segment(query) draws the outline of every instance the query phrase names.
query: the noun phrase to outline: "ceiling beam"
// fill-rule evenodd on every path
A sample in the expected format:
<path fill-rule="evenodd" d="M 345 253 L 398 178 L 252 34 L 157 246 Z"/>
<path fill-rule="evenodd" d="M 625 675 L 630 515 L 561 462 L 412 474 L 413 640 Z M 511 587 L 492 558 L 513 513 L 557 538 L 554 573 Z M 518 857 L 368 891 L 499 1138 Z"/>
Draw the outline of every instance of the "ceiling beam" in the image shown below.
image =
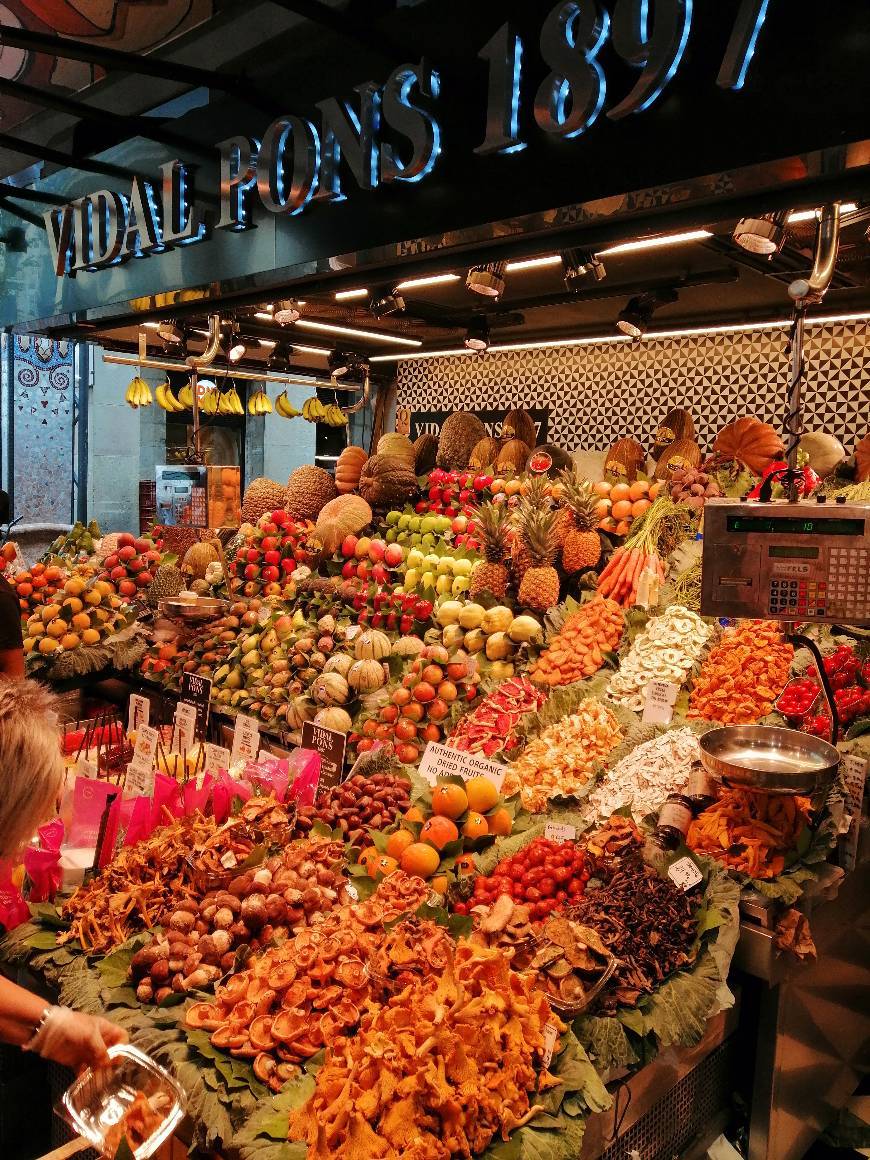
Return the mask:
<path fill-rule="evenodd" d="M 136 177 L 140 177 L 153 182 L 155 179 L 124 167 L 107 162 L 89 158 L 83 158 L 67 152 L 24 140 L 8 134 L 0 133 L 0 148 L 38 160 L 85 172 L 90 172 L 128 181 Z"/>
<path fill-rule="evenodd" d="M 318 25 L 342 37 L 365 47 L 379 58 L 401 60 L 407 55 L 407 47 L 398 46 L 369 19 L 363 20 L 347 11 L 341 11 L 327 7 L 318 0 L 271 0 L 278 6 Z"/>
<path fill-rule="evenodd" d="M 162 127 L 160 121 L 154 118 L 124 115 L 62 95 L 52 91 L 0 77 L 0 94 L 66 114 L 72 117 L 96 122 L 110 127 L 127 137 L 138 136 L 210 160 L 215 156 L 215 150 L 189 138 Z"/>
<path fill-rule="evenodd" d="M 0 209 L 4 210 L 25 221 L 32 225 L 44 230 L 46 227 L 44 221 L 36 215 L 10 201 L 7 201 L 5 197 L 0 196 Z"/>
<path fill-rule="evenodd" d="M 28 187 L 22 188 L 6 182 L 0 182 L 0 195 L 3 199 L 12 198 L 34 201 L 41 204 L 56 206 L 66 205 L 67 199 L 57 194 Z"/>

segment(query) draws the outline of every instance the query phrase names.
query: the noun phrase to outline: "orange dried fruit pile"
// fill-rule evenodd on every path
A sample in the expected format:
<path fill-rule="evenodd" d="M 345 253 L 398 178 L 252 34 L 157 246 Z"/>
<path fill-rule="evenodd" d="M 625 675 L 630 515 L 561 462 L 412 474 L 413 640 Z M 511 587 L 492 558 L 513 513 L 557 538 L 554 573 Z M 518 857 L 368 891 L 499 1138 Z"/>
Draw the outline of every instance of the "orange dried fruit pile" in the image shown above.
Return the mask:
<path fill-rule="evenodd" d="M 763 621 L 743 621 L 724 631 L 718 644 L 711 649 L 694 683 L 687 716 L 728 724 L 747 724 L 756 722 L 771 712 L 775 701 L 788 681 L 795 649 L 784 640 L 779 624 Z"/>
<path fill-rule="evenodd" d="M 534 682 L 552 687 L 567 685 L 592 675 L 602 667 L 605 659 L 604 653 L 618 649 L 623 634 L 623 610 L 615 601 L 595 596 L 567 617 L 560 632 L 551 638 L 546 649 L 533 664 L 530 675 Z"/>
<path fill-rule="evenodd" d="M 785 866 L 785 854 L 794 848 L 798 838 L 808 821 L 810 803 L 808 798 L 786 795 L 774 795 L 752 790 L 729 789 L 723 791 L 717 801 L 699 814 L 690 824 L 686 840 L 688 847 L 698 853 L 710 855 L 725 865 L 754 879 L 771 879 L 781 874 Z"/>

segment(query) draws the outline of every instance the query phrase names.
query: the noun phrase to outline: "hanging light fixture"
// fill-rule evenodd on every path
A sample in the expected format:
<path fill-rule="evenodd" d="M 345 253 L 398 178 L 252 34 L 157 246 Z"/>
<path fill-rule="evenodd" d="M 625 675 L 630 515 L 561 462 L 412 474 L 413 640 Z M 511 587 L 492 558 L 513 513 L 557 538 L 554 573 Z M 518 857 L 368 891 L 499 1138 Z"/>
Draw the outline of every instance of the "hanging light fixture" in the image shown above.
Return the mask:
<path fill-rule="evenodd" d="M 740 247 L 749 252 L 766 256 L 770 256 L 780 251 L 784 243 L 786 235 L 785 227 L 789 214 L 786 209 L 753 217 L 742 217 L 735 227 L 732 238 Z"/>
<path fill-rule="evenodd" d="M 488 348 L 490 341 L 490 334 L 488 320 L 481 315 L 473 318 L 468 327 L 464 342 L 465 348 L 482 354 Z"/>
<path fill-rule="evenodd" d="M 497 298 L 505 292 L 505 262 L 494 262 L 472 267 L 468 272 L 466 278 L 466 286 L 468 290 L 486 297 Z"/>
<path fill-rule="evenodd" d="M 405 301 L 402 295 L 397 290 L 376 292 L 372 297 L 369 304 L 370 313 L 377 319 L 387 317 L 405 311 Z"/>
<path fill-rule="evenodd" d="M 184 342 L 185 335 L 183 330 L 175 321 L 169 320 L 159 321 L 157 326 L 158 334 L 165 343 L 176 344 L 180 344 Z"/>
<path fill-rule="evenodd" d="M 285 325 L 296 322 L 302 314 L 296 302 L 290 298 L 285 300 L 280 300 L 276 303 L 272 317 L 277 322 L 281 325 Z"/>
<path fill-rule="evenodd" d="M 570 249 L 562 253 L 561 257 L 563 265 L 564 279 L 567 289 L 573 292 L 579 292 L 585 283 L 602 281 L 606 276 L 606 269 L 599 256 L 588 250 Z"/>
<path fill-rule="evenodd" d="M 271 370 L 278 369 L 287 369 L 294 352 L 293 346 L 287 341 L 283 339 L 278 341 L 270 352 L 267 361 L 267 368 Z"/>
<path fill-rule="evenodd" d="M 246 354 L 250 340 L 244 340 L 239 333 L 238 322 L 233 322 L 224 329 L 221 338 L 221 348 L 229 362 L 238 363 Z"/>
<path fill-rule="evenodd" d="M 677 301 L 678 296 L 675 290 L 659 290 L 636 296 L 630 299 L 617 318 L 616 327 L 621 333 L 636 339 L 642 337 L 648 328 L 655 310 L 664 305 Z"/>

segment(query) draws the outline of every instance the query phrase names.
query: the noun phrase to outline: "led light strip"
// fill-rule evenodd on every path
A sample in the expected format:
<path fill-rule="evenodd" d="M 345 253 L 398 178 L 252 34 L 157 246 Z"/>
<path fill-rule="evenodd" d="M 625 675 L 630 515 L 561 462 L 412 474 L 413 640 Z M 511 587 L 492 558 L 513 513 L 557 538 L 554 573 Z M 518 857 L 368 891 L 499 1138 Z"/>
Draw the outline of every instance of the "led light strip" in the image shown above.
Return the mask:
<path fill-rule="evenodd" d="M 399 283 L 393 288 L 398 291 L 407 290 L 450 283 L 460 281 L 460 276 L 454 273 L 446 273 L 437 275 L 427 276 L 406 280 Z"/>
<path fill-rule="evenodd" d="M 712 231 L 700 229 L 676 234 L 649 237 L 619 244 L 597 251 L 597 256 L 613 255 L 646 250 L 673 245 L 683 244 L 695 241 L 704 240 L 712 236 Z"/>
<path fill-rule="evenodd" d="M 341 326 L 341 325 L 321 323 L 306 319 L 299 319 L 293 324 L 297 327 L 324 333 L 331 333 L 386 343 L 394 343 L 407 346 L 416 347 L 422 346 L 422 341 L 417 339 L 411 339 L 396 335 Z"/>
<path fill-rule="evenodd" d="M 816 219 L 820 213 L 819 209 L 810 209 L 808 210 L 794 211 L 787 217 L 787 224 L 795 224 Z M 840 204 L 840 210 L 841 214 L 847 214 L 855 212 L 858 207 L 856 203 L 849 202 Z"/>
<path fill-rule="evenodd" d="M 774 329 L 786 329 L 791 326 L 791 319 L 773 319 L 759 322 L 653 331 L 647 332 L 638 339 L 623 335 L 590 336 L 529 342 L 491 344 L 487 350 L 493 353 L 549 349 L 563 347 L 640 342 L 687 336 L 699 336 L 721 333 L 736 333 Z M 487 352 L 476 352 L 464 348 L 373 356 L 371 362 L 389 362 L 474 355 Z M 870 311 L 807 318 L 805 323 L 807 327 L 833 324 L 840 322 L 870 322 Z"/>
<path fill-rule="evenodd" d="M 559 264 L 562 260 L 560 255 L 556 254 L 521 260 L 506 263 L 506 272 L 513 273 L 531 269 L 547 267 Z"/>
<path fill-rule="evenodd" d="M 334 297 L 335 301 L 345 301 L 366 298 L 370 295 L 368 289 L 362 288 L 351 289 L 335 293 Z"/>

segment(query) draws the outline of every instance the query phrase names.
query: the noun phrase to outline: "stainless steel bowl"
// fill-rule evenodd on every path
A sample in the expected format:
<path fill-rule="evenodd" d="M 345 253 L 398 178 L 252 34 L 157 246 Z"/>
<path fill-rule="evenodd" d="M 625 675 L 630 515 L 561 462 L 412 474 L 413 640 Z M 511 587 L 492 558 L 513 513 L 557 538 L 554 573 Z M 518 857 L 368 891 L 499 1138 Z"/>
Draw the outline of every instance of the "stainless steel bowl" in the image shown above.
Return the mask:
<path fill-rule="evenodd" d="M 170 619 L 186 622 L 205 622 L 215 619 L 223 614 L 227 607 L 227 602 L 219 599 L 208 597 L 197 597 L 196 601 L 184 601 L 176 599 L 167 599 L 159 603 L 159 611 Z"/>
<path fill-rule="evenodd" d="M 755 725 L 737 725 L 711 730 L 700 737 L 701 760 L 705 769 L 714 777 L 734 785 L 760 789 L 770 793 L 813 794 L 827 787 L 835 775 L 841 757 L 836 747 L 821 739 L 789 728 Z"/>

